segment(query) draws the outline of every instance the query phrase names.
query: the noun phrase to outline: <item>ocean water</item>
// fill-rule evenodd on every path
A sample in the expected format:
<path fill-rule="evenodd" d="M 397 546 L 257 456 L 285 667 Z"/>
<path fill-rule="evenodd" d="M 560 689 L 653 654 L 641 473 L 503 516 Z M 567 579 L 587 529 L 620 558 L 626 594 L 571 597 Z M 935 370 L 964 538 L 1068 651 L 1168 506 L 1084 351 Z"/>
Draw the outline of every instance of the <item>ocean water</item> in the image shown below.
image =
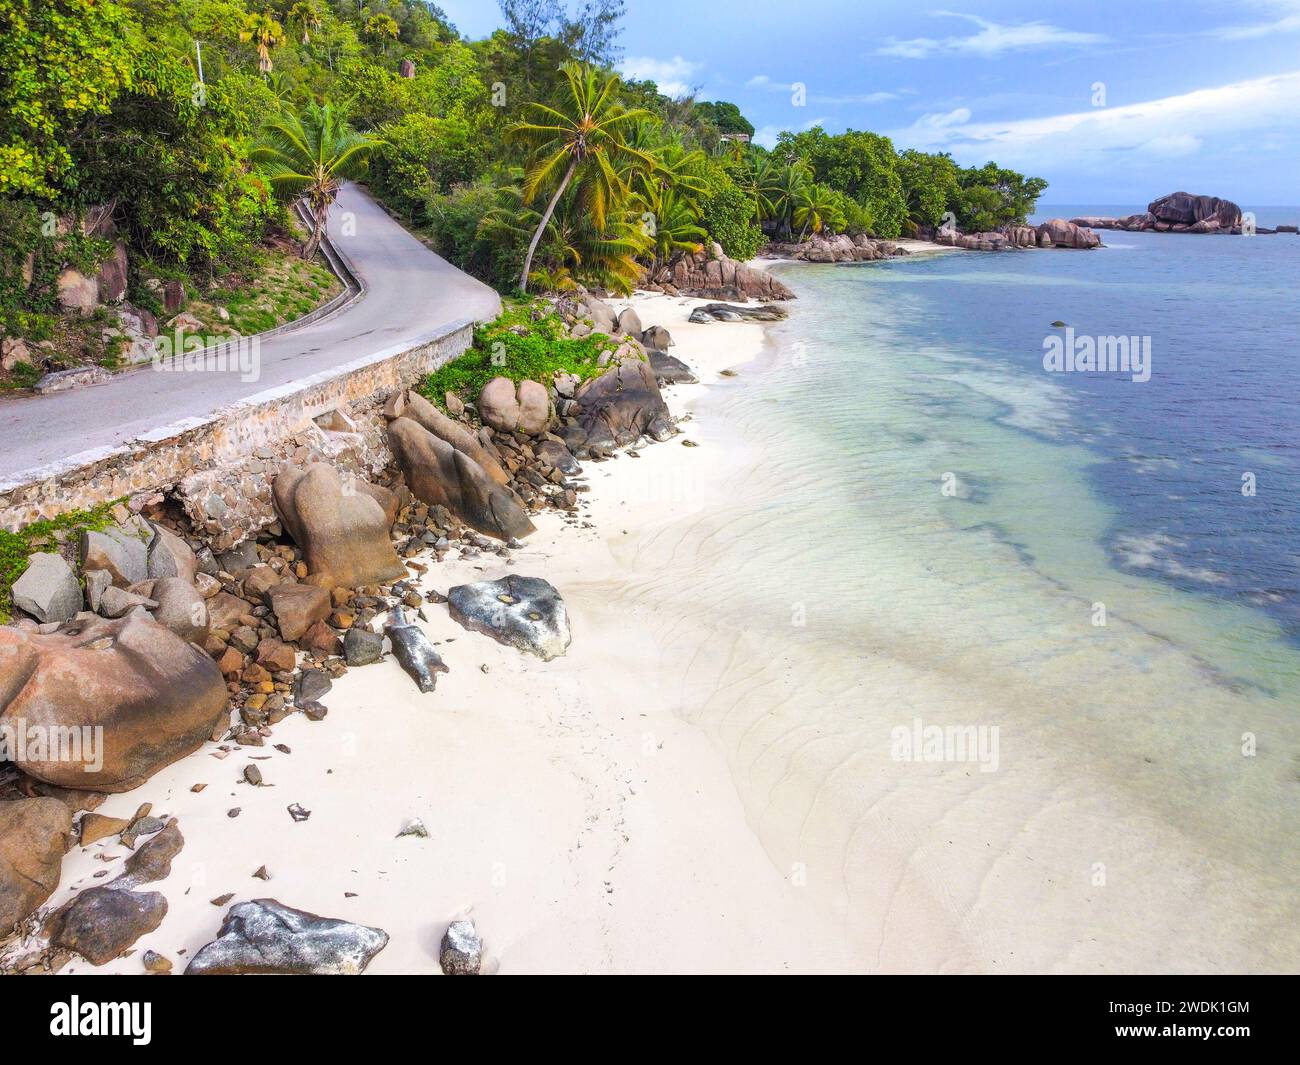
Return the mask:
<path fill-rule="evenodd" d="M 659 604 L 667 674 L 682 680 L 666 697 L 724 750 L 751 823 L 776 865 L 840 916 L 866 967 L 890 970 L 1290 971 L 1300 967 L 1300 466 L 1297 272 L 1300 237 L 1187 237 L 1107 233 L 1105 250 L 937 255 L 870 264 L 776 267 L 799 296 L 762 357 L 710 392 L 698 410 L 742 455 L 706 507 L 656 529 L 638 546 L 657 574 L 628 594 Z M 1046 372 L 1042 346 L 1059 319 L 1081 334 L 1150 337 L 1151 375 Z M 980 738 L 980 754 L 949 745 L 924 758 L 914 743 L 930 727 Z"/>

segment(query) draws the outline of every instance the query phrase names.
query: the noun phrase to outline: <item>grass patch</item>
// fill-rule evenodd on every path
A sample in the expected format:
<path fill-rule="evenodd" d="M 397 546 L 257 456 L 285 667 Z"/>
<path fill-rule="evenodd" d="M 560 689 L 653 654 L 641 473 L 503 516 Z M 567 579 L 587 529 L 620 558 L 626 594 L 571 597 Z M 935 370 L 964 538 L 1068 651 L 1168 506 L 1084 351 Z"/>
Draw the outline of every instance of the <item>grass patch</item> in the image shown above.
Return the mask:
<path fill-rule="evenodd" d="M 243 276 L 224 279 L 222 285 L 193 300 L 188 308 L 212 333 L 234 333 L 245 336 L 252 336 L 300 318 L 326 302 L 343 289 L 341 283 L 320 259 L 308 263 L 286 249 L 264 248 L 255 253 L 249 270 Z M 220 317 L 217 307 L 222 307 L 230 314 L 228 321 Z"/>
<path fill-rule="evenodd" d="M 101 531 L 114 524 L 112 509 L 126 501 L 126 496 L 84 510 L 74 511 L 34 523 L 14 533 L 0 529 L 0 623 L 9 622 L 12 608 L 11 593 L 12 586 L 28 568 L 30 554 L 38 552 L 57 552 L 63 544 L 72 540 L 84 531 Z"/>
<path fill-rule="evenodd" d="M 499 318 L 475 329 L 473 346 L 469 351 L 430 374 L 418 385 L 417 392 L 445 410 L 445 393 L 450 392 L 475 402 L 484 385 L 494 377 L 503 376 L 517 382 L 528 378 L 549 386 L 555 373 L 569 373 L 585 380 L 604 372 L 598 361 L 603 352 L 616 350 L 619 342 L 604 334 L 594 333 L 582 338 L 569 338 L 563 321 L 548 302 L 541 300 L 509 301 Z"/>
<path fill-rule="evenodd" d="M 33 364 L 18 364 L 9 374 L 0 373 L 0 392 L 31 389 L 42 376 L 42 371 Z"/>

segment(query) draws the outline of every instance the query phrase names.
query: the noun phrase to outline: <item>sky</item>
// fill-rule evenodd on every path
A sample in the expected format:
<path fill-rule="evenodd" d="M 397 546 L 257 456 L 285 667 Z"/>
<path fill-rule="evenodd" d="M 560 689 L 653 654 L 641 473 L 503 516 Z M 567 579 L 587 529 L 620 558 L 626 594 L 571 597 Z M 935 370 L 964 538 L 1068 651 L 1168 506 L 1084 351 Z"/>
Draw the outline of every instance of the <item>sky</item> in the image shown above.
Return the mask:
<path fill-rule="evenodd" d="M 779 131 L 823 126 L 830 133 L 862 128 L 890 135 L 896 147 L 950 152 L 964 166 L 991 160 L 1050 181 L 1043 204 L 1139 205 L 1175 189 L 1225 196 L 1246 206 L 1300 204 L 1300 0 L 1180 0 L 1086 0 L 1080 3 L 951 1 L 955 7 L 878 0 L 627 0 L 621 67 L 629 76 L 654 79 L 669 96 L 693 90 L 699 99 L 731 99 L 757 128 L 756 140 L 770 146 Z M 493 0 L 437 0 L 462 34 L 484 37 L 502 24 Z"/>

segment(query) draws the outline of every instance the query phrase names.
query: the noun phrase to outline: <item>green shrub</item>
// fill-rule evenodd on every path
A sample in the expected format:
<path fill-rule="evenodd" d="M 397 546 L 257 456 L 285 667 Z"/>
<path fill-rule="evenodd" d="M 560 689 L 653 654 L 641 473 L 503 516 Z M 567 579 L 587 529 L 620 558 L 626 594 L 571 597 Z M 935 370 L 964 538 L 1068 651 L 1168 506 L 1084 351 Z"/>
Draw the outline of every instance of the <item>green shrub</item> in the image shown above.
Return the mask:
<path fill-rule="evenodd" d="M 55 534 L 63 530 L 69 534 L 65 539 L 71 539 L 85 530 L 96 531 L 103 530 L 113 524 L 112 509 L 126 501 L 123 497 L 97 505 L 90 509 L 69 512 L 25 527 L 14 533 L 0 529 L 0 623 L 8 622 L 10 616 L 12 586 L 28 568 L 30 554 L 37 552 L 56 552 L 60 543 Z"/>
<path fill-rule="evenodd" d="M 445 407 L 445 393 L 452 392 L 475 402 L 484 385 L 494 377 L 503 376 L 515 381 L 530 379 L 549 386 L 555 373 L 569 373 L 584 380 L 604 372 L 598 361 L 602 353 L 614 349 L 618 343 L 604 334 L 594 333 L 582 338 L 566 337 L 564 323 L 547 302 L 538 300 L 511 304 L 495 321 L 476 327 L 473 347 L 466 353 L 427 376 L 418 388 L 419 393 L 441 407 Z"/>
<path fill-rule="evenodd" d="M 716 241 L 730 258 L 743 261 L 753 258 L 765 240 L 763 233 L 753 220 L 754 209 L 752 201 L 724 172 L 719 171 L 711 176 L 709 191 L 701 198 L 701 222 L 712 240 Z"/>

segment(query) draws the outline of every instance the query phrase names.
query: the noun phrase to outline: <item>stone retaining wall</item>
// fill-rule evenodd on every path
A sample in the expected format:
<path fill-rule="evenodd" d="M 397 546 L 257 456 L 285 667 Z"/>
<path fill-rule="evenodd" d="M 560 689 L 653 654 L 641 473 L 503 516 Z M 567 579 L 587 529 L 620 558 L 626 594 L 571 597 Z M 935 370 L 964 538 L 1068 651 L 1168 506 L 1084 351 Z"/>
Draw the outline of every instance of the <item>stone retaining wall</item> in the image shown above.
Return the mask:
<path fill-rule="evenodd" d="M 397 352 L 382 352 L 276 390 L 255 395 L 200 422 L 166 427 L 86 464 L 0 492 L 0 527 L 12 530 L 63 513 L 145 490 L 173 494 L 183 505 L 197 529 L 205 531 L 216 551 L 226 550 L 274 521 L 269 484 L 282 464 L 322 458 L 372 478 L 391 463 L 381 407 L 390 395 L 415 385 L 425 375 L 466 351 L 472 342 L 473 321 L 464 320 L 448 326 L 414 346 Z"/>

